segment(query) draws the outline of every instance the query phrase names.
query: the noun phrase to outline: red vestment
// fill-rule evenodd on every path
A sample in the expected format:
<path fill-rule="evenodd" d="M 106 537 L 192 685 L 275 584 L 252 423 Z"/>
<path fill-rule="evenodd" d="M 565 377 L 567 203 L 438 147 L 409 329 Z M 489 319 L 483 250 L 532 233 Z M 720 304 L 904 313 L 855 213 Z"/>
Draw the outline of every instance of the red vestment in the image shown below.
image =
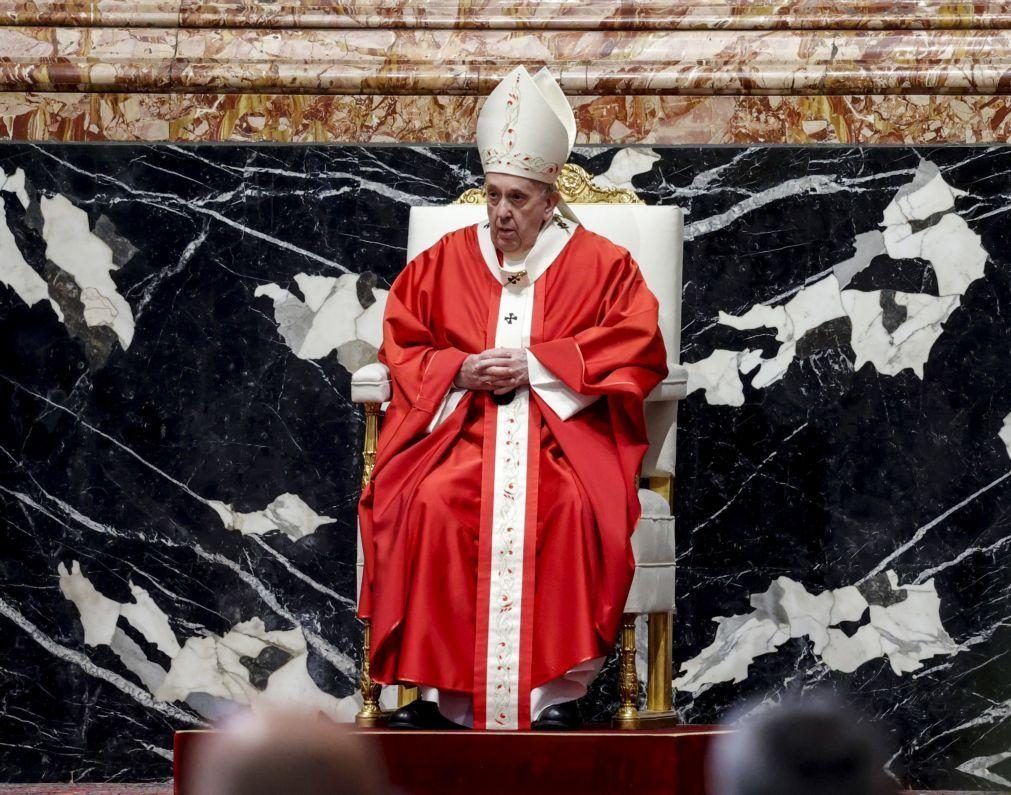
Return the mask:
<path fill-rule="evenodd" d="M 451 414 L 430 433 L 426 431 L 466 356 L 494 347 L 507 329 L 500 315 L 508 286 L 492 273 L 475 225 L 449 234 L 413 260 L 391 285 L 379 358 L 391 369 L 392 396 L 382 427 L 372 480 L 361 496 L 359 515 L 365 567 L 358 614 L 372 623 L 371 675 L 381 683 L 417 683 L 474 694 L 475 726 L 528 728 L 529 689 L 559 677 L 578 663 L 605 655 L 613 648 L 634 568 L 630 538 L 640 513 L 637 486 L 638 470 L 647 447 L 642 401 L 667 373 L 666 352 L 657 324 L 657 303 L 628 252 L 580 226 L 533 284 L 528 350 L 571 391 L 603 397 L 564 421 L 534 392 L 510 408 L 523 413 L 506 420 L 487 392 L 467 392 Z M 515 691 L 511 708 L 491 699 L 494 688 Z M 518 460 L 523 468 L 517 492 L 508 467 Z M 503 520 L 507 508 L 520 512 Z M 512 545 L 514 524 L 520 541 Z"/>

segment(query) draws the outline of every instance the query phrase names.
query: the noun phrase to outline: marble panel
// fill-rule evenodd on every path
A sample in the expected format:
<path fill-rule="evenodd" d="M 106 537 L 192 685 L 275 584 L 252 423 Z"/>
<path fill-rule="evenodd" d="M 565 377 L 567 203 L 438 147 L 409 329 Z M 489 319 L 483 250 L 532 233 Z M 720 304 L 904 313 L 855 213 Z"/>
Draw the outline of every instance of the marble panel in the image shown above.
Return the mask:
<path fill-rule="evenodd" d="M 179 24 L 181 0 L 59 0 L 0 0 L 0 25 L 56 26 L 77 27 L 109 26 L 132 27 L 157 26 L 175 26 Z"/>
<path fill-rule="evenodd" d="M 304 2 L 259 2 L 255 0 L 103 0 L 49 2 L 34 0 L 0 0 L 0 24 L 96 26 L 100 25 L 214 27 L 297 27 L 346 28 L 367 27 L 632 29 L 829 29 L 1001 28 L 1011 25 L 1010 5 L 1001 2 L 952 4 L 934 0 L 914 2 L 889 0 L 857 0 L 844 6 L 824 0 L 803 0 L 774 4 L 756 4 L 747 0 L 700 3 L 671 3 L 660 0 L 639 0 L 618 4 L 610 0 L 584 0 L 576 5 L 566 0 L 526 0 L 522 2 L 441 0 L 356 0 L 348 3 L 335 0 L 308 0 Z"/>
<path fill-rule="evenodd" d="M 749 30 L 684 31 L 359 29 L 229 29 L 0 27 L 0 90 L 153 91 L 384 94 L 487 94 L 514 65 L 549 66 L 568 95 L 660 95 L 1004 94 L 1010 86 L 1005 77 L 1011 70 L 1011 32 L 1004 30 L 845 31 Z"/>
<path fill-rule="evenodd" d="M 1011 26 L 1011 6 L 1005 3 L 896 2 L 892 0 L 858 0 L 845 5 L 821 0 L 758 4 L 745 0 L 693 3 L 673 3 L 655 0 L 616 3 L 611 0 L 584 0 L 576 5 L 566 0 L 524 0 L 515 3 L 502 0 L 401 0 L 392 3 L 381 0 L 286 2 L 252 2 L 245 0 L 182 0 L 181 19 L 185 26 L 235 27 L 250 26 L 279 27 L 369 27 L 619 29 L 837 29 L 997 28 Z"/>
<path fill-rule="evenodd" d="M 26 90 L 61 87 L 65 90 L 84 90 L 87 86 L 111 88 L 117 86 L 127 86 L 141 90 L 165 90 L 169 88 L 176 42 L 176 31 L 156 28 L 76 28 L 28 27 L 0 27 L 0 85 L 7 89 L 14 87 Z"/>
<path fill-rule="evenodd" d="M 0 140 L 59 141 L 181 141 L 333 143 L 471 143 L 482 98 L 454 96 L 366 96 L 262 94 L 113 94 L 0 92 Z M 572 98 L 580 144 L 845 144 L 1004 143 L 1011 139 L 1011 100 L 1002 96 L 877 96 L 763 97 L 649 97 L 615 96 Z"/>
<path fill-rule="evenodd" d="M 0 564 L 0 621 L 8 639 L 0 686 L 1 764 L 12 780 L 159 780 L 168 775 L 172 731 L 277 701 L 300 703 L 346 721 L 355 712 L 354 511 L 360 468 L 361 419 L 349 400 L 349 371 L 374 355 L 385 291 L 403 264 L 409 207 L 447 201 L 480 181 L 472 148 L 152 144 L 91 145 L 19 143 L 0 145 L 0 336 L 6 347 L 0 363 L 0 506 L 5 554 Z M 683 353 L 692 392 L 681 406 L 677 487 L 678 604 L 674 661 L 677 707 L 689 722 L 713 723 L 747 697 L 774 702 L 787 692 L 823 686 L 839 691 L 888 727 L 896 748 L 890 769 L 911 788 L 1007 787 L 1011 712 L 1007 654 L 1011 608 L 1011 398 L 1002 387 L 1011 370 L 1011 266 L 1008 262 L 1008 148 L 612 147 L 578 149 L 573 159 L 609 183 L 633 186 L 649 203 L 676 204 L 686 209 Z M 588 717 L 604 717 L 616 702 L 611 665 L 582 706 Z"/>

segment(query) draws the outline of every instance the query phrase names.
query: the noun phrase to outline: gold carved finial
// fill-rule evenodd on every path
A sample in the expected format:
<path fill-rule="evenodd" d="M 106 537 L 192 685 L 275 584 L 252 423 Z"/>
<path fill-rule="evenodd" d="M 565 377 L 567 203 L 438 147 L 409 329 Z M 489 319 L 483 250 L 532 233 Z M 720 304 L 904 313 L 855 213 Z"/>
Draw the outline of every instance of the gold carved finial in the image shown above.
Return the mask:
<path fill-rule="evenodd" d="M 640 725 L 638 707 L 639 684 L 636 667 L 635 615 L 627 613 L 623 615 L 618 644 L 619 676 L 619 706 L 612 720 L 613 727 L 620 729 L 637 729 Z"/>
<path fill-rule="evenodd" d="M 593 177 L 586 170 L 575 164 L 567 163 L 556 181 L 556 186 L 565 202 L 572 204 L 643 204 L 645 203 L 632 189 L 601 186 L 595 183 Z M 457 204 L 486 204 L 486 195 L 483 187 L 466 190 L 454 203 Z"/>
<path fill-rule="evenodd" d="M 371 646 L 371 624 L 370 620 L 364 620 L 363 643 L 363 657 L 359 683 L 363 703 L 361 708 L 355 717 L 355 722 L 357 726 L 365 728 L 372 728 L 382 725 L 386 720 L 386 715 L 381 708 L 379 702 L 382 687 L 371 678 L 370 660 Z"/>

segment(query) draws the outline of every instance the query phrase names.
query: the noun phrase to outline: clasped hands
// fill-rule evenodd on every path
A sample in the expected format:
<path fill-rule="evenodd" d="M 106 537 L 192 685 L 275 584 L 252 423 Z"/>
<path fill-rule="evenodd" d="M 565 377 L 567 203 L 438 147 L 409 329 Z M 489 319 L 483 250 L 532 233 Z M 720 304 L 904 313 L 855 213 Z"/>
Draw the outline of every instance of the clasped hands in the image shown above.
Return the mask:
<path fill-rule="evenodd" d="M 504 394 L 518 387 L 529 383 L 526 353 L 525 349 L 513 348 L 492 348 L 477 354 L 471 354 L 464 361 L 454 380 L 454 386 L 465 389 L 490 391 L 496 394 Z"/>

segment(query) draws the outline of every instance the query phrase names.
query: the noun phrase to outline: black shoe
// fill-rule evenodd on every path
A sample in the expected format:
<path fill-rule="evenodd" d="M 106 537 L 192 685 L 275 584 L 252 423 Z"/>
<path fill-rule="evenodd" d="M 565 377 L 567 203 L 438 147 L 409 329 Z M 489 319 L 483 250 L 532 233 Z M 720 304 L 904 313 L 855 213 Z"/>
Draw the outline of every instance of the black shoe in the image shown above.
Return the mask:
<path fill-rule="evenodd" d="M 538 717 L 531 726 L 533 730 L 563 731 L 568 730 L 576 730 L 582 727 L 582 720 L 575 700 L 546 707 L 541 711 Z"/>
<path fill-rule="evenodd" d="M 418 699 L 395 711 L 388 719 L 387 728 L 405 730 L 462 730 L 467 728 L 451 721 L 440 713 L 435 702 Z"/>

